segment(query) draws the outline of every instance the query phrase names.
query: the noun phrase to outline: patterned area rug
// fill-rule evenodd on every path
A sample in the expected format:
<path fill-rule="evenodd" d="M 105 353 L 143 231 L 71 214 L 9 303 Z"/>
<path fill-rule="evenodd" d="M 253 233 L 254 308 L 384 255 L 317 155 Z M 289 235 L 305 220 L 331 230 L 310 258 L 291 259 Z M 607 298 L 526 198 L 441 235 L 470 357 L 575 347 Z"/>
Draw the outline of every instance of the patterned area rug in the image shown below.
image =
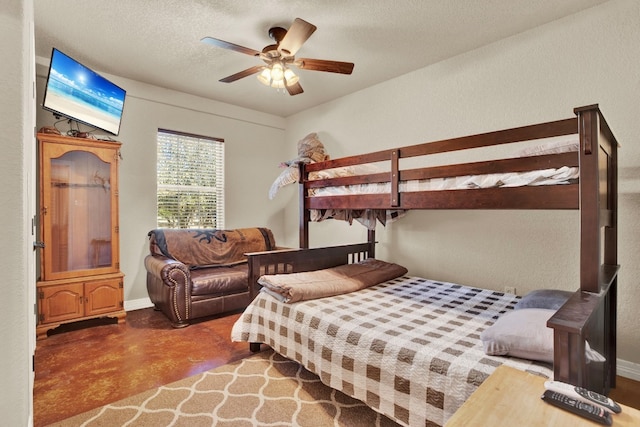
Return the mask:
<path fill-rule="evenodd" d="M 311 373 L 297 363 L 286 359 L 269 349 L 251 357 L 154 389 L 84 413 L 51 425 L 60 427 L 97 426 L 231 426 L 235 427 L 254 426 L 367 426 L 398 426 L 395 422 L 374 411 L 360 402 L 322 384 L 317 376 Z"/>

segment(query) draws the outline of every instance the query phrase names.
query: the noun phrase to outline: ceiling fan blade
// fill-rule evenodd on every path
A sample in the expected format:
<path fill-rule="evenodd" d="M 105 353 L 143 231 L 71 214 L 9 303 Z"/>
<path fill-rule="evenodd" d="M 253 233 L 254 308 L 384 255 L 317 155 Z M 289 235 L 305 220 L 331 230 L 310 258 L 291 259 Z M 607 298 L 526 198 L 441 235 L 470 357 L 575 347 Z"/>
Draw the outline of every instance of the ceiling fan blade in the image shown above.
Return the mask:
<path fill-rule="evenodd" d="M 289 86 L 286 86 L 288 92 L 291 96 L 303 93 L 304 92 L 299 82 Z"/>
<path fill-rule="evenodd" d="M 229 83 L 236 81 L 243 78 L 257 73 L 264 69 L 266 67 L 263 65 L 259 65 L 244 70 L 224 78 L 219 80 L 220 82 Z"/>
<path fill-rule="evenodd" d="M 351 74 L 355 65 L 352 63 L 336 61 L 324 60 L 305 58 L 300 58 L 295 61 L 294 65 L 301 69 L 329 72 L 345 74 Z"/>
<path fill-rule="evenodd" d="M 260 52 L 256 50 L 245 47 L 232 43 L 210 37 L 205 37 L 201 39 L 201 42 L 215 46 L 231 50 L 252 56 L 259 56 Z"/>
<path fill-rule="evenodd" d="M 296 53 L 304 43 L 315 31 L 317 27 L 299 18 L 296 18 L 284 37 L 279 44 L 278 49 L 284 56 L 294 56 Z"/>

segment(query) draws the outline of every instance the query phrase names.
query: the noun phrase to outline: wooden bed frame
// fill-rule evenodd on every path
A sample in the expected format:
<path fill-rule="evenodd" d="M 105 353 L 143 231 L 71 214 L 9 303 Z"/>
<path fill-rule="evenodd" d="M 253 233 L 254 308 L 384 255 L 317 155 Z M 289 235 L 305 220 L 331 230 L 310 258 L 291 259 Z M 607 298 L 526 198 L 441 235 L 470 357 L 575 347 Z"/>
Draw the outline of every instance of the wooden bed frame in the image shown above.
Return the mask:
<path fill-rule="evenodd" d="M 300 166 L 300 249 L 249 256 L 250 283 L 256 284 L 259 275 L 305 271 L 330 267 L 375 256 L 375 230 L 369 230 L 367 243 L 326 248 L 309 249 L 309 209 L 576 209 L 580 210 L 580 288 L 546 324 L 554 330 L 554 375 L 556 380 L 568 382 L 607 394 L 615 386 L 616 366 L 616 312 L 618 263 L 617 258 L 617 154 L 618 144 L 597 105 L 574 108 L 575 117 L 567 119 L 370 153 Z M 579 182 L 563 185 L 411 192 L 403 193 L 398 190 L 400 181 L 479 174 L 526 171 L 579 165 Z M 399 159 L 566 135 L 579 134 L 580 152 L 574 152 L 403 170 L 399 166 Z M 307 197 L 309 190 L 313 188 L 369 183 L 386 182 L 391 184 L 391 194 L 376 194 L 318 197 Z M 390 161 L 390 172 L 309 181 L 309 173 L 325 169 L 371 163 Z M 587 339 L 591 347 L 607 358 L 605 363 L 587 363 L 585 348 Z"/>

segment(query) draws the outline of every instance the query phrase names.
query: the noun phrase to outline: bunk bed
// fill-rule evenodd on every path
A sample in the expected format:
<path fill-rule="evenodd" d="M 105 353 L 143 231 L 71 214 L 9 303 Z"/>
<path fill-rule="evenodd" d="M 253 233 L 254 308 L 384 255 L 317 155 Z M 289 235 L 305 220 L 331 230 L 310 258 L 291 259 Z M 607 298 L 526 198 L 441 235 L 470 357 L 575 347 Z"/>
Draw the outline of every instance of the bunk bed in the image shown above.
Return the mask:
<path fill-rule="evenodd" d="M 575 117 L 544 123 L 300 165 L 300 249 L 249 254 L 249 279 L 256 297 L 232 329 L 232 340 L 249 342 L 255 352 L 263 342 L 316 373 L 328 385 L 357 398 L 404 425 L 441 425 L 498 365 L 507 364 L 606 394 L 615 386 L 616 362 L 617 238 L 617 142 L 597 105 L 574 108 Z M 358 211 L 395 212 L 413 209 L 577 209 L 580 213 L 580 287 L 545 323 L 553 332 L 552 364 L 513 357 L 494 356 L 481 353 L 480 333 L 513 309 L 519 298 L 502 293 L 407 276 L 403 276 L 355 293 L 289 304 L 257 290 L 260 277 L 325 269 L 375 258 L 375 229 L 369 228 L 367 243 L 309 249 L 309 225 L 313 211 Z M 401 159 L 523 142 L 533 145 L 544 139 L 576 135 L 577 151 L 560 150 L 500 159 L 405 169 L 401 168 Z M 527 172 L 570 167 L 576 174 L 559 184 L 428 190 L 407 183 L 455 177 Z M 380 162 L 388 163 L 388 171 L 330 178 L 317 172 Z M 384 184 L 384 192 L 358 194 L 352 190 L 343 195 L 318 196 L 320 188 L 353 189 L 371 184 Z M 429 337 L 448 335 L 450 330 L 464 331 L 443 345 L 436 339 L 422 340 L 411 334 L 424 329 Z M 384 311 L 391 319 L 392 327 L 374 325 Z M 457 362 L 464 366 L 457 379 L 448 378 Z M 588 356 L 592 350 L 602 357 L 595 362 Z M 379 329 L 383 335 L 360 338 Z M 423 313 L 421 303 L 433 311 Z M 392 347 L 391 342 L 402 341 L 400 347 Z M 386 385 L 381 378 L 389 371 Z M 426 317 L 416 319 L 416 311 Z"/>

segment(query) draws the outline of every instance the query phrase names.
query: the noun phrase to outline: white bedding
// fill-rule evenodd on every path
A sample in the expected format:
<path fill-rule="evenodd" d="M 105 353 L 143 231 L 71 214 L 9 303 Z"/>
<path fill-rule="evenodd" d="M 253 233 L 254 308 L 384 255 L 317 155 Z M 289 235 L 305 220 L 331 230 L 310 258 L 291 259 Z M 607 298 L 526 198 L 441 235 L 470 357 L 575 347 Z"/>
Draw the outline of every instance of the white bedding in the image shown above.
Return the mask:
<path fill-rule="evenodd" d="M 535 186 L 544 185 L 559 185 L 568 183 L 579 178 L 579 167 L 562 167 L 558 169 L 549 169 L 518 173 L 491 174 L 462 176 L 450 178 L 441 178 L 422 180 L 413 180 L 399 183 L 399 192 L 433 191 L 501 187 Z M 352 194 L 390 194 L 390 183 L 375 183 L 310 189 L 309 196 L 330 196 Z"/>
<path fill-rule="evenodd" d="M 579 167 L 565 167 L 555 169 L 548 169 L 525 172 L 517 172 L 477 175 L 472 175 L 401 182 L 398 188 L 400 192 L 432 191 L 505 187 L 556 185 L 566 184 L 579 178 Z M 353 194 L 390 194 L 390 183 L 373 183 L 354 185 L 319 188 L 309 189 L 309 196 L 329 196 Z M 568 138 L 555 140 L 522 150 L 517 155 L 526 156 L 578 151 L 578 142 L 575 135 Z M 311 173 L 309 179 L 313 180 L 374 173 L 380 171 L 371 165 L 360 165 L 349 167 L 332 169 Z"/>

